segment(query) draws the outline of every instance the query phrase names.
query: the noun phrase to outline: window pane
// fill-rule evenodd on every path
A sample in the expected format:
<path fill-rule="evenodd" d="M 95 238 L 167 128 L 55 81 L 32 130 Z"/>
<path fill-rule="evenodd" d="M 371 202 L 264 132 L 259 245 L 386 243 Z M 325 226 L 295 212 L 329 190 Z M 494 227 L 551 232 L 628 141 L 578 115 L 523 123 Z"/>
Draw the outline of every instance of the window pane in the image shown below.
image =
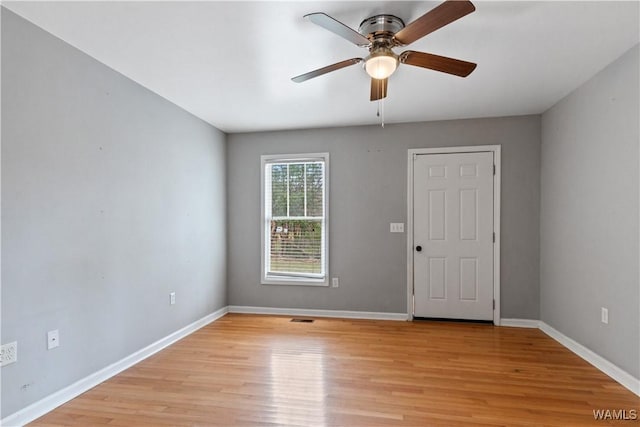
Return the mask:
<path fill-rule="evenodd" d="M 306 169 L 307 199 L 307 216 L 314 216 L 318 217 L 323 216 L 323 163 L 308 163 Z"/>
<path fill-rule="evenodd" d="M 305 216 L 304 207 L 305 194 L 304 193 L 304 164 L 289 164 L 289 216 Z"/>
<path fill-rule="evenodd" d="M 271 246 L 270 273 L 308 273 L 319 274 L 323 273 L 322 268 L 321 249 L 322 223 L 319 219 L 315 221 L 299 220 L 273 220 L 271 224 Z"/>
<path fill-rule="evenodd" d="M 271 167 L 271 176 L 272 186 L 271 190 L 272 206 L 272 216 L 287 216 L 287 164 L 273 164 Z"/>

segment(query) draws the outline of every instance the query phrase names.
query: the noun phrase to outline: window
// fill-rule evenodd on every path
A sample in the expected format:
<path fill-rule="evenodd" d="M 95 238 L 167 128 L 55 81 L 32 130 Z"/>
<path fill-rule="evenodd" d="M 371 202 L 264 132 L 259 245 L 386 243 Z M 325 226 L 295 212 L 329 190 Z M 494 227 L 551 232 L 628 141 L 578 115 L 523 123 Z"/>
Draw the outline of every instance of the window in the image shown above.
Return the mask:
<path fill-rule="evenodd" d="M 328 285 L 328 246 L 327 242 L 328 230 L 327 210 L 328 168 L 329 156 L 327 152 L 318 154 L 284 155 L 266 155 L 261 157 L 262 169 L 262 284 L 285 284 Z"/>

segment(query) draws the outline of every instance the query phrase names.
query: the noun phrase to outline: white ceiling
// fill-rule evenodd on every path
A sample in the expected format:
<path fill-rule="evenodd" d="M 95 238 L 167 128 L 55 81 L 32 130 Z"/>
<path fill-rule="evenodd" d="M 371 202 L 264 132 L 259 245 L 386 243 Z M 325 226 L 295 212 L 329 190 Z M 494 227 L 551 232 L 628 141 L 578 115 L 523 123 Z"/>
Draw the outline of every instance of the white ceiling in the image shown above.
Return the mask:
<path fill-rule="evenodd" d="M 302 18 L 305 13 L 323 11 L 356 30 L 363 18 L 380 13 L 391 13 L 409 23 L 441 2 L 337 2 L 4 2 L 4 6 L 225 132 L 232 132 L 370 124 L 380 123 L 376 115 L 377 103 L 369 101 L 369 78 L 359 64 L 300 84 L 291 82 L 290 77 L 349 58 L 366 56 L 366 51 Z M 479 63 L 477 69 L 465 79 L 403 64 L 389 80 L 389 95 L 384 104 L 385 123 L 533 114 L 542 112 L 639 42 L 639 2 L 574 2 L 474 1 L 476 11 L 406 47 Z"/>

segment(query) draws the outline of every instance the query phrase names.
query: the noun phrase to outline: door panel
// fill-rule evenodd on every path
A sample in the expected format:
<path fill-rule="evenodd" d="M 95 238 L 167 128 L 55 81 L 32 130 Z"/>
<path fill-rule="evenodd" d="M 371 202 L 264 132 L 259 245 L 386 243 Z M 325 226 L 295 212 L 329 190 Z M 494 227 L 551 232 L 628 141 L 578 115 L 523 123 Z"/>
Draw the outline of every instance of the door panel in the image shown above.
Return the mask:
<path fill-rule="evenodd" d="M 460 195 L 460 240 L 477 240 L 477 222 L 478 218 L 477 203 L 477 189 L 461 189 L 459 193 Z"/>
<path fill-rule="evenodd" d="M 446 215 L 446 194 L 444 190 L 429 190 L 429 216 L 428 220 L 429 224 L 429 240 L 445 240 L 446 226 L 445 227 Z"/>
<path fill-rule="evenodd" d="M 431 299 L 446 299 L 446 259 L 441 257 L 431 257 L 429 260 L 429 276 L 428 280 L 429 286 L 429 295 Z"/>
<path fill-rule="evenodd" d="M 460 295 L 460 300 L 475 301 L 477 300 L 478 290 L 478 259 L 474 257 L 459 258 Z"/>
<path fill-rule="evenodd" d="M 423 247 L 421 251 L 414 250 L 414 315 L 420 317 L 431 317 L 482 320 L 493 320 L 493 152 L 478 152 L 472 153 L 434 154 L 416 155 L 414 162 L 414 213 L 414 245 Z"/>

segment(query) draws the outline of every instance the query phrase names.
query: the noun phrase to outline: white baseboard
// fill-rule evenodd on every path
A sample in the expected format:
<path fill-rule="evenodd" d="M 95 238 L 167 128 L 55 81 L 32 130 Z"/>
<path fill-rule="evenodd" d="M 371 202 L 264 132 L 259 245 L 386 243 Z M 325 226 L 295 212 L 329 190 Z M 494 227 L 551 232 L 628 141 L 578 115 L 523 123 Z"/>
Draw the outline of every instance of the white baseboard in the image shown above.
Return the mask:
<path fill-rule="evenodd" d="M 0 420 L 0 426 L 22 426 L 38 418 L 101 383 L 116 375 L 126 369 L 138 363 L 201 328 L 225 315 L 228 311 L 228 307 L 224 307 L 212 313 L 159 340 L 140 350 L 46 397 Z"/>
<path fill-rule="evenodd" d="M 500 326 L 510 327 L 531 328 L 539 328 L 540 320 L 529 319 L 505 318 L 500 319 Z"/>
<path fill-rule="evenodd" d="M 285 308 L 260 307 L 246 306 L 228 306 L 228 311 L 232 313 L 261 314 L 297 316 L 322 317 L 359 319 L 380 320 L 387 320 L 404 321 L 408 320 L 408 315 L 404 313 L 369 312 L 357 311 L 329 310 L 307 309 Z"/>
<path fill-rule="evenodd" d="M 640 380 L 636 378 L 601 356 L 577 342 L 563 334 L 541 320 L 538 327 L 545 333 L 598 369 L 640 397 Z"/>

